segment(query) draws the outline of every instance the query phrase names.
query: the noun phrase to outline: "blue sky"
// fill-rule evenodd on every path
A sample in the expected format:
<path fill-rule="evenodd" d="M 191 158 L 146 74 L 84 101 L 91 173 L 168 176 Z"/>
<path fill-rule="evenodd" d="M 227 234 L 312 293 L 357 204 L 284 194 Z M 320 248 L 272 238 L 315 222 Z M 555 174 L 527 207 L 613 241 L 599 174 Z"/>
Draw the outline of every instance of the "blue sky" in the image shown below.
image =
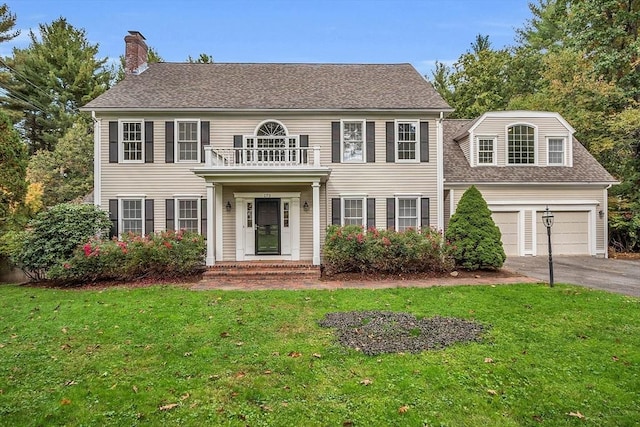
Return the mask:
<path fill-rule="evenodd" d="M 522 27 L 530 15 L 526 0 L 234 0 L 15 0 L 7 2 L 10 10 L 17 15 L 17 28 L 23 32 L 16 40 L 0 45 L 0 55 L 9 55 L 13 46 L 22 48 L 29 45 L 28 29 L 37 30 L 38 24 L 49 23 L 61 16 L 76 28 L 83 28 L 90 43 L 99 43 L 99 55 L 114 61 L 124 52 L 124 37 L 129 29 L 140 31 L 166 62 L 182 62 L 190 55 L 195 58 L 201 53 L 211 54 L 216 62 L 313 62 L 346 63 L 411 63 L 423 74 L 430 74 L 436 60 L 451 64 L 468 48 L 478 33 L 489 35 L 493 46 L 497 48 L 514 44 L 515 29 Z"/>

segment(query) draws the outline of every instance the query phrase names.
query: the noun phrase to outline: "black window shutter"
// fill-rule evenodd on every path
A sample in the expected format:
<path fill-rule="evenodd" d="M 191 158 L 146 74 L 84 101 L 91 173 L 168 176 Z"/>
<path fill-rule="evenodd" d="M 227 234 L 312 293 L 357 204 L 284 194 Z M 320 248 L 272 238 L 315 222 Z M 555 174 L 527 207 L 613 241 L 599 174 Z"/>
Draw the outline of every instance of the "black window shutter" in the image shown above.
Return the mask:
<path fill-rule="evenodd" d="M 118 121 L 110 121 L 109 124 L 109 163 L 118 163 Z"/>
<path fill-rule="evenodd" d="M 421 227 L 426 228 L 430 227 L 430 216 L 429 207 L 430 199 L 428 198 L 421 198 Z"/>
<path fill-rule="evenodd" d="M 395 122 L 386 122 L 386 162 L 395 162 Z"/>
<path fill-rule="evenodd" d="M 201 140 L 201 162 L 204 163 L 205 161 L 205 152 L 204 150 L 205 146 L 210 144 L 210 121 L 201 121 L 200 124 L 201 128 L 200 132 Z"/>
<path fill-rule="evenodd" d="M 429 122 L 420 122 L 420 162 L 429 162 Z"/>
<path fill-rule="evenodd" d="M 332 198 L 332 211 L 331 215 L 332 219 L 332 224 L 335 225 L 341 225 L 341 199 L 339 198 Z"/>
<path fill-rule="evenodd" d="M 145 199 L 145 229 L 144 227 L 145 234 L 150 234 L 154 232 L 154 199 Z"/>
<path fill-rule="evenodd" d="M 174 156 L 174 121 L 166 121 L 165 124 L 165 163 L 175 163 Z"/>
<path fill-rule="evenodd" d="M 366 122 L 366 161 L 370 163 L 375 163 L 375 122 Z"/>
<path fill-rule="evenodd" d="M 154 142 L 153 121 L 144 121 L 145 131 L 145 163 L 153 163 L 154 153 Z"/>
<path fill-rule="evenodd" d="M 169 230 L 175 230 L 175 213 L 174 215 L 175 209 L 175 200 L 173 199 L 166 199 L 165 203 L 166 209 L 166 229 Z"/>
<path fill-rule="evenodd" d="M 241 135 L 234 135 L 233 140 L 233 145 L 235 149 L 236 147 L 235 154 L 235 163 L 237 164 L 241 164 L 242 162 L 242 150 L 237 150 L 243 147 L 243 136 Z"/>
<path fill-rule="evenodd" d="M 109 199 L 109 218 L 111 221 L 111 227 L 109 237 L 118 237 L 119 233 L 118 232 L 118 199 Z"/>
<path fill-rule="evenodd" d="M 309 144 L 308 135 L 300 135 L 300 139 L 299 142 L 300 148 L 308 148 Z M 308 150 L 303 150 L 301 155 L 303 164 L 307 164 L 308 162 Z"/>
<path fill-rule="evenodd" d="M 395 198 L 387 198 L 387 228 L 390 229 L 394 230 L 395 228 Z"/>
<path fill-rule="evenodd" d="M 332 163 L 341 163 L 341 152 L 340 145 L 341 141 L 340 134 L 340 122 L 331 122 L 331 141 L 332 159 Z"/>
<path fill-rule="evenodd" d="M 206 238 L 207 232 L 207 200 L 205 199 L 201 199 L 201 235 L 205 236 Z"/>
<path fill-rule="evenodd" d="M 367 198 L 366 203 L 367 201 L 367 228 L 375 228 L 375 198 Z"/>

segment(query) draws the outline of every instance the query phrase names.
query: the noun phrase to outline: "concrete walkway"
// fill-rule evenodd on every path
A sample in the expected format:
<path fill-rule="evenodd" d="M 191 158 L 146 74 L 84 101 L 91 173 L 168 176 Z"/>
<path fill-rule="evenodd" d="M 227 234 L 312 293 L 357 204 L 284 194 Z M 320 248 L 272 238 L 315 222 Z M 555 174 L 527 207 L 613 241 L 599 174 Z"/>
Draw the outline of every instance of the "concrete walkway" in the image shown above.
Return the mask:
<path fill-rule="evenodd" d="M 633 296 L 640 297 L 640 260 L 629 260 L 596 258 L 588 256 L 553 256 L 554 282 L 575 284 L 587 287 Z M 548 282 L 549 278 L 548 256 L 530 257 L 509 257 L 505 264 L 505 268 L 520 274 Z"/>

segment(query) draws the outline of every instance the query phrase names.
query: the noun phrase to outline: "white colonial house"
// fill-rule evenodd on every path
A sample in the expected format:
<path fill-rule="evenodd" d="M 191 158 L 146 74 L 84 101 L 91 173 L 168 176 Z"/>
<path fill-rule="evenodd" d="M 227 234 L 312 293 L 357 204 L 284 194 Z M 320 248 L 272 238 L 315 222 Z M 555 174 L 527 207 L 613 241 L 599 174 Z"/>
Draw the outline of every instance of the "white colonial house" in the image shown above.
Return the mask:
<path fill-rule="evenodd" d="M 325 228 L 330 224 L 360 224 L 366 227 L 403 229 L 426 227 L 444 229 L 463 191 L 474 183 L 483 193 L 503 234 L 503 242 L 508 255 L 536 255 L 542 252 L 540 213 L 548 206 L 556 214 L 557 253 L 607 255 L 607 188 L 615 181 L 573 137 L 574 129 L 556 113 L 517 111 L 488 113 L 475 120 L 447 120 L 452 110 L 429 83 L 410 64 L 240 64 L 146 63 L 147 48 L 143 35 L 133 31 L 126 38 L 126 78 L 84 107 L 95 119 L 95 170 L 94 203 L 109 212 L 115 236 L 125 232 L 145 233 L 169 229 L 189 229 L 206 235 L 208 266 L 220 261 L 289 260 L 321 264 Z"/>

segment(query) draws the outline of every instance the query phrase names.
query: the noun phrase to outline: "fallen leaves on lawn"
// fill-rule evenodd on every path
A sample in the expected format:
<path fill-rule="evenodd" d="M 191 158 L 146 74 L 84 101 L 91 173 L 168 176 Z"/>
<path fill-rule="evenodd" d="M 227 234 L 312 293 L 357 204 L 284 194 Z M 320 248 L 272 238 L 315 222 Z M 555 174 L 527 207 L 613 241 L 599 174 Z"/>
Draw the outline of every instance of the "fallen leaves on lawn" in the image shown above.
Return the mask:
<path fill-rule="evenodd" d="M 64 383 L 64 386 L 69 386 L 76 385 L 77 383 L 77 382 L 73 380 L 69 380 Z"/>
<path fill-rule="evenodd" d="M 487 393 L 491 395 L 496 395 L 499 393 L 496 390 L 492 389 L 487 389 Z"/>
<path fill-rule="evenodd" d="M 360 381 L 361 386 L 362 385 L 367 386 L 373 383 L 373 380 L 366 378 Z"/>
<path fill-rule="evenodd" d="M 246 376 L 246 374 L 244 372 L 240 371 L 235 374 L 235 378 L 242 378 Z"/>
<path fill-rule="evenodd" d="M 133 385 L 132 388 L 135 394 L 136 393 L 138 392 L 138 389 L 136 385 Z"/>
<path fill-rule="evenodd" d="M 574 417 L 581 419 L 583 419 L 586 417 L 578 411 L 575 412 L 569 412 L 568 415 Z"/>
<path fill-rule="evenodd" d="M 316 358 L 321 358 L 322 356 L 321 354 L 317 353 L 313 353 L 313 355 L 312 356 Z"/>
<path fill-rule="evenodd" d="M 408 412 L 409 408 L 409 406 L 405 405 L 403 406 L 402 406 L 398 409 L 398 413 L 400 414 L 404 414 L 404 413 Z"/>
<path fill-rule="evenodd" d="M 484 363 L 494 363 L 494 360 L 492 358 L 488 357 L 487 356 L 484 360 Z"/>
<path fill-rule="evenodd" d="M 172 404 L 163 405 L 165 406 L 160 406 L 159 409 L 161 411 L 168 411 L 175 408 L 180 405 L 177 403 L 170 403 Z"/>
<path fill-rule="evenodd" d="M 220 332 L 220 337 L 222 338 L 226 338 L 230 336 L 230 333 L 226 331 L 225 331 L 221 333 Z"/>
<path fill-rule="evenodd" d="M 289 353 L 288 356 L 294 358 L 298 358 L 302 356 L 302 353 L 294 351 L 293 351 Z"/>
<path fill-rule="evenodd" d="M 66 398 L 63 398 L 60 403 L 62 405 L 69 405 L 71 404 L 71 400 Z"/>

